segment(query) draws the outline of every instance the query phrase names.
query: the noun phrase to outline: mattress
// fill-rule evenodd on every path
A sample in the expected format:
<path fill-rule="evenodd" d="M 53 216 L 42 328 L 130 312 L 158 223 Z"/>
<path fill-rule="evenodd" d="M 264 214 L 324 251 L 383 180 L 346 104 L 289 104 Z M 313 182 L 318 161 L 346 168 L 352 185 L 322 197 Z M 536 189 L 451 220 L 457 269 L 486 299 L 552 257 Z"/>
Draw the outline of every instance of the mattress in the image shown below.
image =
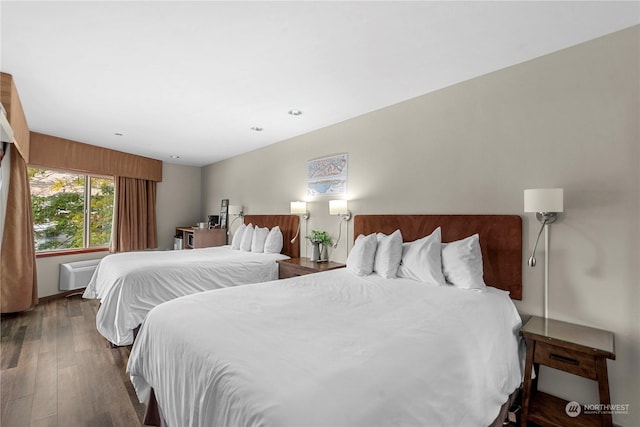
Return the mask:
<path fill-rule="evenodd" d="M 96 318 L 97 329 L 107 340 L 116 345 L 128 345 L 133 343 L 134 334 L 133 330 L 137 328 L 150 310 L 159 304 L 182 296 L 218 288 L 275 280 L 278 276 L 277 260 L 289 258 L 281 254 L 257 253 L 235 250 L 228 246 L 176 251 L 146 251 L 121 253 L 109 255 L 102 259 L 84 293 L 84 298 L 98 298 L 101 302 Z"/>
<path fill-rule="evenodd" d="M 522 321 L 507 293 L 490 287 L 481 292 L 426 284 L 406 279 L 384 279 L 376 275 L 359 277 L 344 269 L 330 271 L 262 284 L 217 290 L 179 298 L 155 308 L 147 316 L 130 355 L 128 370 L 140 401 L 146 401 L 152 388 L 167 424 L 173 426 L 453 426 L 486 426 L 492 423 L 508 397 L 521 383 L 524 357 L 518 333 Z"/>

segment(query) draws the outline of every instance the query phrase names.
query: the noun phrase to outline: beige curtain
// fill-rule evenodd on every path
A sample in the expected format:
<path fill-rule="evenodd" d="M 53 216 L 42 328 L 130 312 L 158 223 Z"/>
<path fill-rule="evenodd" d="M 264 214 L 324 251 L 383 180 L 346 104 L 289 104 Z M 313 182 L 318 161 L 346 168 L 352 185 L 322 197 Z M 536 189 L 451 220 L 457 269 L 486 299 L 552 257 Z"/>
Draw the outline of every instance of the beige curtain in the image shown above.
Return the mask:
<path fill-rule="evenodd" d="M 30 190 L 26 164 L 23 158 L 14 145 L 10 144 L 10 165 L 5 164 L 7 159 L 3 162 L 2 167 L 10 167 L 10 177 L 4 228 L 0 251 L 0 309 L 2 313 L 9 313 L 27 310 L 38 303 L 38 291 L 35 259 L 34 236 L 32 217 Z"/>
<path fill-rule="evenodd" d="M 142 179 L 122 177 L 115 177 L 116 190 L 116 200 L 114 204 L 114 212 L 110 252 L 122 252 L 148 249 L 157 247 L 157 233 L 155 207 L 156 203 L 156 182 Z"/>

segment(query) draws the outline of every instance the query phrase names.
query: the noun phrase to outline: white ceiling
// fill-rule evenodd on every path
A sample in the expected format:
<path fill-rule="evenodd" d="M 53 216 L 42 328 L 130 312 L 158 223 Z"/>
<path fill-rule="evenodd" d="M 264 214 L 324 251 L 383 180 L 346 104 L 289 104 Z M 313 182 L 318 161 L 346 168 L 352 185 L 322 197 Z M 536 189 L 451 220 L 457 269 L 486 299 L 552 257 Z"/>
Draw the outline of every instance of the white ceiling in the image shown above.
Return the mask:
<path fill-rule="evenodd" d="M 362 2 L 307 1 L 271 2 L 164 1 L 122 2 L 4 1 L 0 2 L 1 43 L 0 68 L 14 76 L 31 130 L 163 160 L 172 163 L 201 166 L 317 129 L 640 23 L 640 1 L 459 2 L 395 1 Z M 294 107 L 304 113 L 297 117 L 286 113 Z M 252 126 L 263 127 L 261 132 L 251 131 Z"/>

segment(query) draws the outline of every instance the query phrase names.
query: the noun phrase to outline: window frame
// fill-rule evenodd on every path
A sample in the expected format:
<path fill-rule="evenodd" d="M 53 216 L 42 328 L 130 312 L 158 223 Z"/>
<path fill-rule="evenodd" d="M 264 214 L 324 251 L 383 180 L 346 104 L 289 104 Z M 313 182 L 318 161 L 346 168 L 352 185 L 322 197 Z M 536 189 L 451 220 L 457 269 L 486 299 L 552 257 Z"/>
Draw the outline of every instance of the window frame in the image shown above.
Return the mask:
<path fill-rule="evenodd" d="M 35 249 L 36 258 L 43 258 L 47 257 L 109 251 L 111 243 L 111 236 L 106 244 L 97 246 L 90 246 L 91 238 L 91 188 L 92 178 L 107 179 L 113 181 L 114 191 L 113 205 L 116 201 L 115 189 L 116 177 L 100 174 L 95 174 L 78 171 L 28 164 L 28 168 L 32 168 L 84 177 L 83 192 L 83 232 L 82 241 L 83 247 L 61 249 L 41 250 Z M 112 228 L 114 218 L 112 214 Z M 32 227 L 36 225 L 32 222 Z"/>

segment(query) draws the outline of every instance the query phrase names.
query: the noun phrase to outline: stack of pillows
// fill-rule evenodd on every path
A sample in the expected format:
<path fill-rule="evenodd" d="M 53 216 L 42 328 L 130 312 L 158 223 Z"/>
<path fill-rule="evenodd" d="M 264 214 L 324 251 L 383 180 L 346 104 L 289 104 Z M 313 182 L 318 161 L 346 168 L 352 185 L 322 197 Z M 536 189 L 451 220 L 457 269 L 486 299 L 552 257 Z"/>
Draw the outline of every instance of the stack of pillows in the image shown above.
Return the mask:
<path fill-rule="evenodd" d="M 235 232 L 232 239 L 231 248 L 248 252 L 265 253 L 280 253 L 283 247 L 283 235 L 279 226 L 275 226 L 270 231 L 267 227 L 261 228 L 250 223 L 249 225 L 242 224 Z"/>
<path fill-rule="evenodd" d="M 359 235 L 347 259 L 347 269 L 360 276 L 368 275 L 374 272 L 385 278 L 407 278 L 435 285 L 450 285 L 465 289 L 484 289 L 482 257 L 478 233 L 464 239 L 448 243 L 442 243 L 440 226 L 429 235 L 415 241 L 403 243 L 400 229 L 389 235 L 381 233 L 366 235 Z"/>

